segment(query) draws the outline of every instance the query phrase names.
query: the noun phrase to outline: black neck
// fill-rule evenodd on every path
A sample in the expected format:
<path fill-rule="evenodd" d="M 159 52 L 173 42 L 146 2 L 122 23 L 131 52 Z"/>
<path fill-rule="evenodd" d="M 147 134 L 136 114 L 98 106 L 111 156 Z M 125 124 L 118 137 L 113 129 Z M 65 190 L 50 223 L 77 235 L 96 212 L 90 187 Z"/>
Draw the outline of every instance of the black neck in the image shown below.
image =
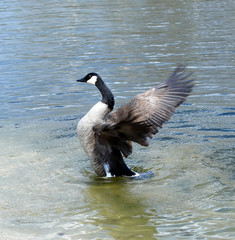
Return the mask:
<path fill-rule="evenodd" d="M 96 82 L 96 87 L 98 88 L 102 95 L 102 102 L 108 105 L 108 107 L 112 110 L 113 110 L 114 104 L 114 97 L 111 91 L 110 90 L 105 84 L 102 80 Z"/>

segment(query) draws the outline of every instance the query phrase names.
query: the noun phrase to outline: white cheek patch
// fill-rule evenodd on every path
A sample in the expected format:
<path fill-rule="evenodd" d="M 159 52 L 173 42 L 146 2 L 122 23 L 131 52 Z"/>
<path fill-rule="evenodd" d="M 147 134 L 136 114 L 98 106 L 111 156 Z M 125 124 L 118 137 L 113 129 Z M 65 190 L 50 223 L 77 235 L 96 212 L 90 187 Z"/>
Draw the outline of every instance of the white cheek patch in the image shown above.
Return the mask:
<path fill-rule="evenodd" d="M 97 80 L 97 76 L 92 76 L 87 82 L 87 83 L 95 85 L 95 84 Z"/>

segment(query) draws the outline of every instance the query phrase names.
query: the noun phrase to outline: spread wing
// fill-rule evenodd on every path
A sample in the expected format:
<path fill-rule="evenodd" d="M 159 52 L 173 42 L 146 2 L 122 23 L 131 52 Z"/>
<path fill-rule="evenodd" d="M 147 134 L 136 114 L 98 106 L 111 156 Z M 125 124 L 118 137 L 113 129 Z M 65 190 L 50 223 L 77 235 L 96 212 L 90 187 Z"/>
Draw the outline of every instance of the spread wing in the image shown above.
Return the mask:
<path fill-rule="evenodd" d="M 131 140 L 144 146 L 148 146 L 147 137 L 151 138 L 154 133 L 155 135 L 165 122 L 167 122 L 174 113 L 176 107 L 177 107 L 186 100 L 186 98 L 192 90 L 193 85 L 193 80 L 186 79 L 193 73 L 185 73 L 185 67 L 179 66 L 168 79 L 167 81 L 143 93 L 138 95 L 112 113 L 107 116 L 107 123 L 95 127 L 96 139 L 104 143 L 107 142 L 113 147 L 121 151 L 126 158 L 132 151 Z"/>

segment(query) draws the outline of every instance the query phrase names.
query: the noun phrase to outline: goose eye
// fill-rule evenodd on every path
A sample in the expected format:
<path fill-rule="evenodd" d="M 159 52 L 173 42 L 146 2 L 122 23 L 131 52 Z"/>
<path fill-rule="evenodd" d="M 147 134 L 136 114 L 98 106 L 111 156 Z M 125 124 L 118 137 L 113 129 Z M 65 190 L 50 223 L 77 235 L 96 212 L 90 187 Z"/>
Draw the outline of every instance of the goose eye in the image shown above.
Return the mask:
<path fill-rule="evenodd" d="M 92 77 L 89 73 L 85 78 L 87 79 L 85 80 L 88 80 Z"/>

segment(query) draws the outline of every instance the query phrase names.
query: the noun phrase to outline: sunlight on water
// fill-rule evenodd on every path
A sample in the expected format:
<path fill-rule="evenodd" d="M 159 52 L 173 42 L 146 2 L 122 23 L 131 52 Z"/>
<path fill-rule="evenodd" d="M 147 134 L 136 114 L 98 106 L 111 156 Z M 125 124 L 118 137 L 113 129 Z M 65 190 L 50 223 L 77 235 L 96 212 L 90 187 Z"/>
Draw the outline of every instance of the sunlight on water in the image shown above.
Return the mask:
<path fill-rule="evenodd" d="M 218 1 L 174 1 L 168 0 L 161 3 L 137 1 L 135 3 L 123 1 L 114 2 L 106 1 L 58 1 L 50 0 L 43 4 L 38 1 L 4 1 L 0 2 L 0 29 L 1 43 L 0 66 L 1 70 L 0 111 L 0 238 L 5 240 L 42 239 L 182 239 L 235 239 L 234 219 L 235 139 L 234 103 L 235 99 L 234 66 L 234 44 L 232 19 L 234 15 L 229 3 Z M 150 142 L 150 146 L 146 148 L 134 144 L 134 153 L 125 161 L 133 170 L 139 173 L 140 177 L 100 178 L 95 175 L 86 156 L 77 140 L 76 129 L 77 122 L 101 96 L 93 86 L 81 85 L 74 81 L 91 71 L 99 72 L 116 97 L 116 108 L 137 94 L 146 90 L 166 79 L 178 63 L 187 63 L 189 71 L 193 71 L 196 85 L 192 94 L 184 104 L 178 109 L 173 117 Z"/>

